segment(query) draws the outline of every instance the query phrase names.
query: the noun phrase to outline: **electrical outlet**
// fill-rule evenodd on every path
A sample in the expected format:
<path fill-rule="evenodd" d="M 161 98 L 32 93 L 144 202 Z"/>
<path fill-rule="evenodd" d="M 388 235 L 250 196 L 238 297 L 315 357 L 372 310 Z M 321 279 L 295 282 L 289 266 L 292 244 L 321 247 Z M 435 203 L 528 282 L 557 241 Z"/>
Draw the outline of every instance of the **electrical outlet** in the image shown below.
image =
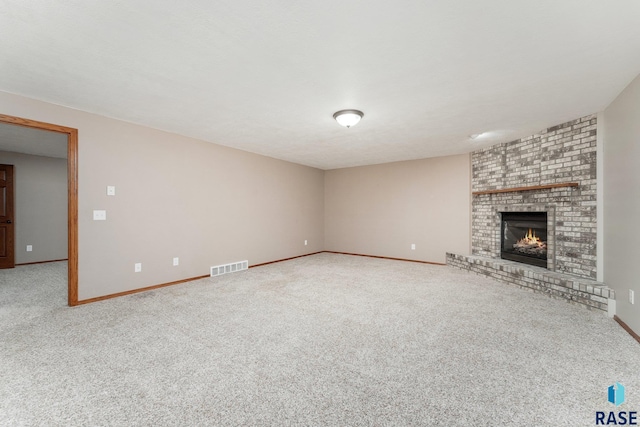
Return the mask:
<path fill-rule="evenodd" d="M 304 240 L 304 244 L 306 247 L 308 243 L 307 240 Z"/>
<path fill-rule="evenodd" d="M 630 304 L 634 304 L 634 291 L 630 289 L 629 290 L 629 302 Z"/>
<path fill-rule="evenodd" d="M 415 244 L 411 244 L 411 250 L 415 250 L 416 249 L 416 245 Z"/>
<path fill-rule="evenodd" d="M 173 266 L 178 266 L 179 264 L 179 259 L 178 257 L 174 257 L 173 260 Z"/>
<path fill-rule="evenodd" d="M 107 186 L 107 190 L 106 192 L 107 196 L 115 196 L 116 192 L 115 186 Z"/>
<path fill-rule="evenodd" d="M 141 272 L 142 270 L 142 264 L 140 263 L 135 263 L 134 268 L 134 272 Z"/>
<path fill-rule="evenodd" d="M 106 220 L 106 211 L 104 210 L 94 210 L 93 213 L 93 220 Z"/>
<path fill-rule="evenodd" d="M 29 252 L 33 251 L 33 249 L 32 245 L 26 245 L 26 251 Z"/>

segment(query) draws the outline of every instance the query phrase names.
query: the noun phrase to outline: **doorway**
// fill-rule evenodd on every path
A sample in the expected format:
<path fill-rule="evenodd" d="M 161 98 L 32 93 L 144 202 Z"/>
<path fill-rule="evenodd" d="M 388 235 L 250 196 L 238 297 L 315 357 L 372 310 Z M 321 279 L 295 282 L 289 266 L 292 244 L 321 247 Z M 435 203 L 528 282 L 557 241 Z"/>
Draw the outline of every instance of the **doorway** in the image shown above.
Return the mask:
<path fill-rule="evenodd" d="M 78 305 L 78 188 L 78 161 L 77 157 L 78 147 L 78 130 L 73 128 L 22 118 L 0 114 L 0 123 L 4 123 L 29 128 L 51 131 L 66 135 L 67 141 L 67 187 L 68 196 L 67 201 L 68 205 L 67 216 L 68 231 L 67 235 L 68 249 L 68 305 L 73 306 Z"/>

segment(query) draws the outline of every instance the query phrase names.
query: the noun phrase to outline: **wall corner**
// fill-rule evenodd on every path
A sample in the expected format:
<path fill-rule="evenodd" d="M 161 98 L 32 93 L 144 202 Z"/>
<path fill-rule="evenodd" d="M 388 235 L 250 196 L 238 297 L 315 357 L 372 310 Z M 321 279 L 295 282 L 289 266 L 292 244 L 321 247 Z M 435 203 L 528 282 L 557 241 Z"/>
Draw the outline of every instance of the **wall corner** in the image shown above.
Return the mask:
<path fill-rule="evenodd" d="M 596 277 L 597 281 L 604 282 L 604 189 L 604 140 L 605 136 L 604 129 L 604 111 L 597 113 L 597 121 L 596 164 Z"/>

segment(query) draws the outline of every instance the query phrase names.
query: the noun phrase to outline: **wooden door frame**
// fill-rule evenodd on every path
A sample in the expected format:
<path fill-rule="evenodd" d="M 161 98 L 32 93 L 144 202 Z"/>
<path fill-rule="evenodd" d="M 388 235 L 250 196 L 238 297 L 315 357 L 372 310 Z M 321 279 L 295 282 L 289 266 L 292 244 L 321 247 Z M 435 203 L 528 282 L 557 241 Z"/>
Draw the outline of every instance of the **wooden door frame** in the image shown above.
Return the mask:
<path fill-rule="evenodd" d="M 0 204 L 2 205 L 0 215 L 4 220 L 5 231 L 1 239 L 5 252 L 2 257 L 2 261 L 0 264 L 0 269 L 11 269 L 15 267 L 15 220 L 14 193 L 15 189 L 14 180 L 14 164 L 0 164 L 0 170 L 5 172 L 0 174 L 0 180 L 5 182 L 0 185 Z"/>
<path fill-rule="evenodd" d="M 68 218 L 68 305 L 73 306 L 78 305 L 78 129 L 17 117 L 0 114 L 0 123 L 5 123 L 66 134 L 67 136 L 67 152 Z"/>

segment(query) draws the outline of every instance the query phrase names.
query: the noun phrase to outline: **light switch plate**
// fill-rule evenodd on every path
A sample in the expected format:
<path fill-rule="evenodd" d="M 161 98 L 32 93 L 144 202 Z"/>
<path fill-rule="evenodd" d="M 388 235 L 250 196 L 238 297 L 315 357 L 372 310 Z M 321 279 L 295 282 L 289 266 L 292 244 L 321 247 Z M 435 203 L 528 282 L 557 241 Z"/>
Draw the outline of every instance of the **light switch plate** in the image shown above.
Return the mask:
<path fill-rule="evenodd" d="M 178 266 L 179 264 L 179 259 L 178 257 L 174 257 L 173 260 L 173 266 Z"/>
<path fill-rule="evenodd" d="M 106 211 L 104 210 L 94 210 L 93 213 L 93 220 L 106 220 Z"/>
<path fill-rule="evenodd" d="M 110 196 L 115 196 L 116 192 L 115 186 L 107 186 L 107 195 Z"/>
<path fill-rule="evenodd" d="M 141 272 L 142 270 L 142 264 L 140 263 L 135 263 L 134 268 L 134 272 Z"/>
<path fill-rule="evenodd" d="M 415 244 L 411 244 L 411 250 L 415 250 L 416 249 L 416 245 Z"/>

